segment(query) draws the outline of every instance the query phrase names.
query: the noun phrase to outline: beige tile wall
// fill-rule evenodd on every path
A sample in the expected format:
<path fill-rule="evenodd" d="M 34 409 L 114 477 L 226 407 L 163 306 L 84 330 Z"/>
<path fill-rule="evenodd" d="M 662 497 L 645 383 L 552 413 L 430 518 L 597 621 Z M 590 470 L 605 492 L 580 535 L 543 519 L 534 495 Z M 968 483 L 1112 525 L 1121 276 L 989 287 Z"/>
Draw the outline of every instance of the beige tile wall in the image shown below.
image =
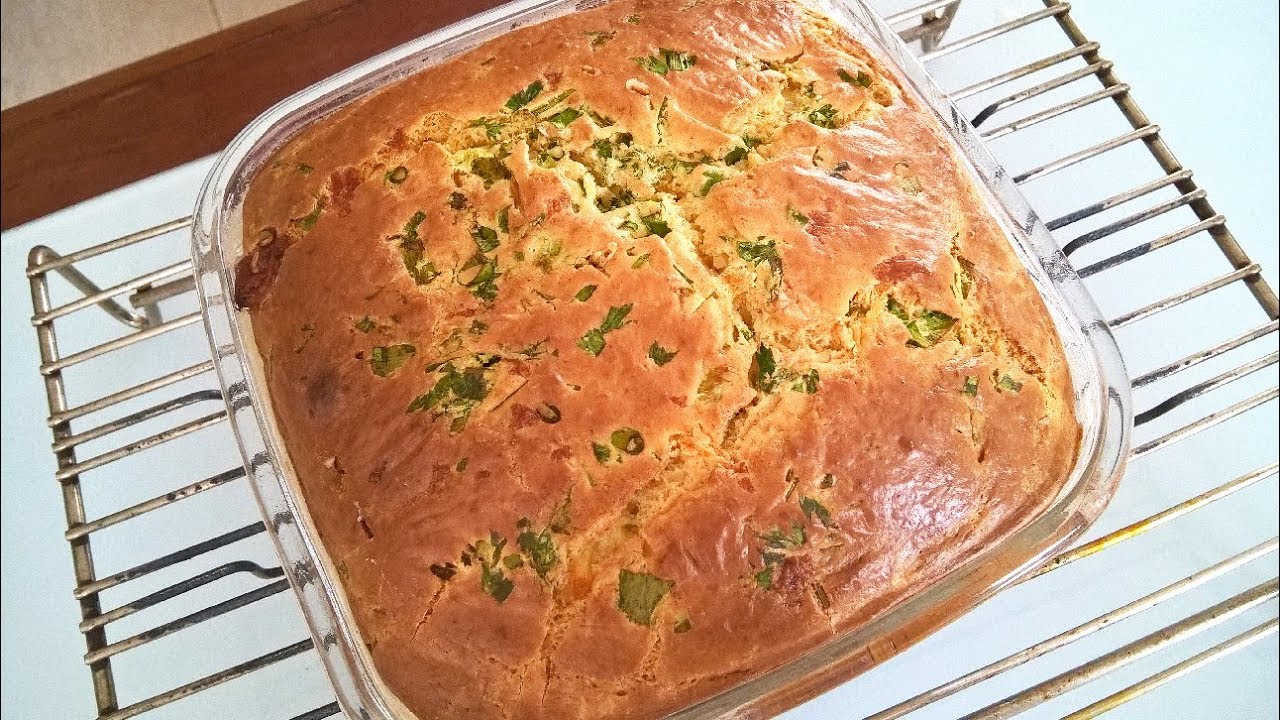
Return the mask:
<path fill-rule="evenodd" d="M 6 108 L 39 96 L 297 2 L 299 0 L 0 0 L 0 106 Z"/>

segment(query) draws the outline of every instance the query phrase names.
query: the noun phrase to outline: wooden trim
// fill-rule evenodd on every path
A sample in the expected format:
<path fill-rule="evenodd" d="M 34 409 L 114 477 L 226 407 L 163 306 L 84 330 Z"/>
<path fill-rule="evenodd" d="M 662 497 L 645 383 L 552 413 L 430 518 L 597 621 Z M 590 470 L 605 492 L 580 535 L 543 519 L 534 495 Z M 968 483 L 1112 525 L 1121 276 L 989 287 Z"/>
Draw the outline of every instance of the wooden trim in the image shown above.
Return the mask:
<path fill-rule="evenodd" d="M 468 16 L 501 4 L 501 0 L 307 0 L 286 8 L 3 111 L 0 116 L 0 227 L 7 229 L 91 197 L 222 149 L 249 121 L 281 99 L 362 60 Z"/>

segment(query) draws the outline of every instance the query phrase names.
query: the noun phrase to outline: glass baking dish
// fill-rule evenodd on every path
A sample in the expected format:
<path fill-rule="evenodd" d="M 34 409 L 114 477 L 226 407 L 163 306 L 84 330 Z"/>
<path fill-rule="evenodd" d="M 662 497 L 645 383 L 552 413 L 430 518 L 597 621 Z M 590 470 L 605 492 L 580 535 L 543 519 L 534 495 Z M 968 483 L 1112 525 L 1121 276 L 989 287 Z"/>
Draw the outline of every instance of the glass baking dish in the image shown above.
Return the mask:
<path fill-rule="evenodd" d="M 1061 336 L 1075 391 L 1075 412 L 1083 433 L 1074 469 L 1060 492 L 1041 512 L 922 591 L 799 657 L 668 716 L 672 718 L 767 717 L 796 705 L 887 659 L 1021 578 L 1073 540 L 1100 514 L 1115 490 L 1127 458 L 1132 419 L 1129 382 L 1115 342 L 1092 299 L 1014 183 L 979 140 L 976 132 L 943 94 L 901 40 L 862 0 L 811 0 L 811 4 L 843 24 L 936 117 L 1041 294 Z M 250 482 L 341 705 L 349 717 L 371 720 L 400 720 L 414 717 L 380 681 L 352 617 L 334 568 L 310 520 L 280 436 L 246 315 L 232 303 L 234 268 L 242 252 L 241 208 L 250 179 L 273 152 L 308 124 L 373 91 L 517 28 L 602 4 L 597 0 L 526 0 L 501 6 L 389 51 L 315 85 L 282 102 L 249 124 L 221 155 L 203 187 L 195 213 L 192 249 L 196 280 L 214 360 Z"/>

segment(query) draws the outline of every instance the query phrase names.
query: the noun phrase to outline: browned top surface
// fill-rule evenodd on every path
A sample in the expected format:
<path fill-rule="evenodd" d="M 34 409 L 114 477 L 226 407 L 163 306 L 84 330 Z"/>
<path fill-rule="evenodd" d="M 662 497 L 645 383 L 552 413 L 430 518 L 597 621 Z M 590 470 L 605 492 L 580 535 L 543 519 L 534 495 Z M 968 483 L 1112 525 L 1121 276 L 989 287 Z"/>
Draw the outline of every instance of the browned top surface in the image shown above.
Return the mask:
<path fill-rule="evenodd" d="M 236 294 L 250 307 L 275 411 L 308 503 L 383 679 L 422 718 L 654 718 L 787 660 L 923 587 L 1030 516 L 1058 490 L 1070 469 L 1079 436 L 1062 349 L 1037 292 L 973 191 L 934 122 L 843 32 L 787 2 L 716 0 L 691 7 L 625 2 L 516 32 L 350 106 L 296 138 L 253 183 L 245 210 L 247 235 L 273 239 L 241 264 Z M 503 105 L 537 80 L 543 89 L 518 111 Z"/>

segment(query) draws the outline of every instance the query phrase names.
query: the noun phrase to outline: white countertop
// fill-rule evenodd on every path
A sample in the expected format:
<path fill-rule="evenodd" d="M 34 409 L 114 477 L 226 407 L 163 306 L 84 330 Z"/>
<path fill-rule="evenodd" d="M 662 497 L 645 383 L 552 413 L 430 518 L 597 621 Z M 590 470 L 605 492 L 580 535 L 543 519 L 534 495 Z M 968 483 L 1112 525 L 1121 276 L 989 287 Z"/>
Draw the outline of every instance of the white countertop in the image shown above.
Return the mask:
<path fill-rule="evenodd" d="M 200 160 L 7 232 L 0 239 L 3 344 L 2 487 L 3 584 L 1 713 L 4 718 L 93 718 L 92 696 L 72 590 L 74 584 L 53 460 L 24 268 L 29 247 L 42 243 L 66 252 L 187 214 L 210 161 Z M 1075 0 L 1072 16 L 1116 64 L 1116 70 L 1197 180 L 1275 288 L 1277 261 L 1277 10 L 1264 3 L 1206 3 L 1201 0 L 1123 3 Z M 1277 484 L 1273 478 L 1203 511 L 1170 533 L 1158 532 L 1113 553 L 1109 561 L 1054 575 L 1007 593 L 877 669 L 785 715 L 794 720 L 845 718 L 869 713 L 1107 610 L 1277 533 Z M 1136 467 L 1094 533 L 1117 527 L 1203 490 L 1194 477 L 1215 485 L 1276 455 L 1275 402 L 1270 403 L 1270 420 L 1255 412 L 1248 423 L 1235 422 L 1229 443 L 1207 448 L 1190 441 L 1162 451 Z M 1275 636 L 1125 707 L 1117 717 L 1273 718 L 1280 709 L 1275 681 L 1280 656 Z M 302 661 L 293 682 L 271 688 L 245 681 L 220 688 L 218 707 L 199 701 L 151 717 L 288 717 L 331 699 L 314 662 Z M 1118 640 L 1093 638 L 1037 665 L 1018 669 L 967 694 L 911 717 L 952 718 L 1120 644 Z M 1276 614 L 1275 601 L 1152 662 L 1144 662 L 1036 710 L 1028 717 L 1056 717 Z M 1160 608 L 1109 637 L 1130 640 L 1275 574 L 1275 554 L 1225 584 L 1212 585 Z M 1154 279 L 1127 275 L 1101 284 L 1098 300 L 1110 316 L 1135 306 L 1127 297 Z M 191 666 L 187 679 L 209 672 L 177 635 L 156 642 L 168 644 L 165 671 Z M 114 541 L 108 571 L 121 569 L 157 554 L 126 539 Z M 1147 370 L 1179 355 L 1151 337 L 1149 358 L 1132 351 L 1126 358 L 1135 371 Z M 273 634 L 269 616 L 252 615 L 229 623 L 227 633 Z M 242 494 L 228 494 L 215 506 L 253 521 L 257 512 Z M 984 2 L 966 0 L 950 37 L 959 37 L 968 13 L 991 12 Z M 198 457 L 179 460 L 224 470 L 234 458 Z M 1252 389 L 1277 384 L 1274 366 L 1250 379 Z M 1219 319 L 1191 310 L 1183 318 L 1211 330 Z M 1076 148 L 1098 140 L 1047 135 L 1046 140 Z M 200 528 L 166 528 L 152 524 L 156 532 L 201 538 Z M 934 72 L 968 78 L 967 68 L 939 62 Z M 1082 199 L 1049 204 L 1069 210 L 1097 197 L 1081 187 Z M 1161 269 L 1154 281 L 1174 284 L 1183 267 Z M 1252 466 L 1226 467 L 1234 457 L 1252 454 Z M 144 479 L 118 474 L 121 491 Z M 276 645 L 302 637 L 293 626 Z M 275 598 L 289 616 L 290 593 Z M 145 676 L 148 668 L 123 669 L 121 673 Z M 1014 172 L 1034 163 L 1007 161 Z M 1139 410 L 1157 396 L 1139 395 Z"/>

